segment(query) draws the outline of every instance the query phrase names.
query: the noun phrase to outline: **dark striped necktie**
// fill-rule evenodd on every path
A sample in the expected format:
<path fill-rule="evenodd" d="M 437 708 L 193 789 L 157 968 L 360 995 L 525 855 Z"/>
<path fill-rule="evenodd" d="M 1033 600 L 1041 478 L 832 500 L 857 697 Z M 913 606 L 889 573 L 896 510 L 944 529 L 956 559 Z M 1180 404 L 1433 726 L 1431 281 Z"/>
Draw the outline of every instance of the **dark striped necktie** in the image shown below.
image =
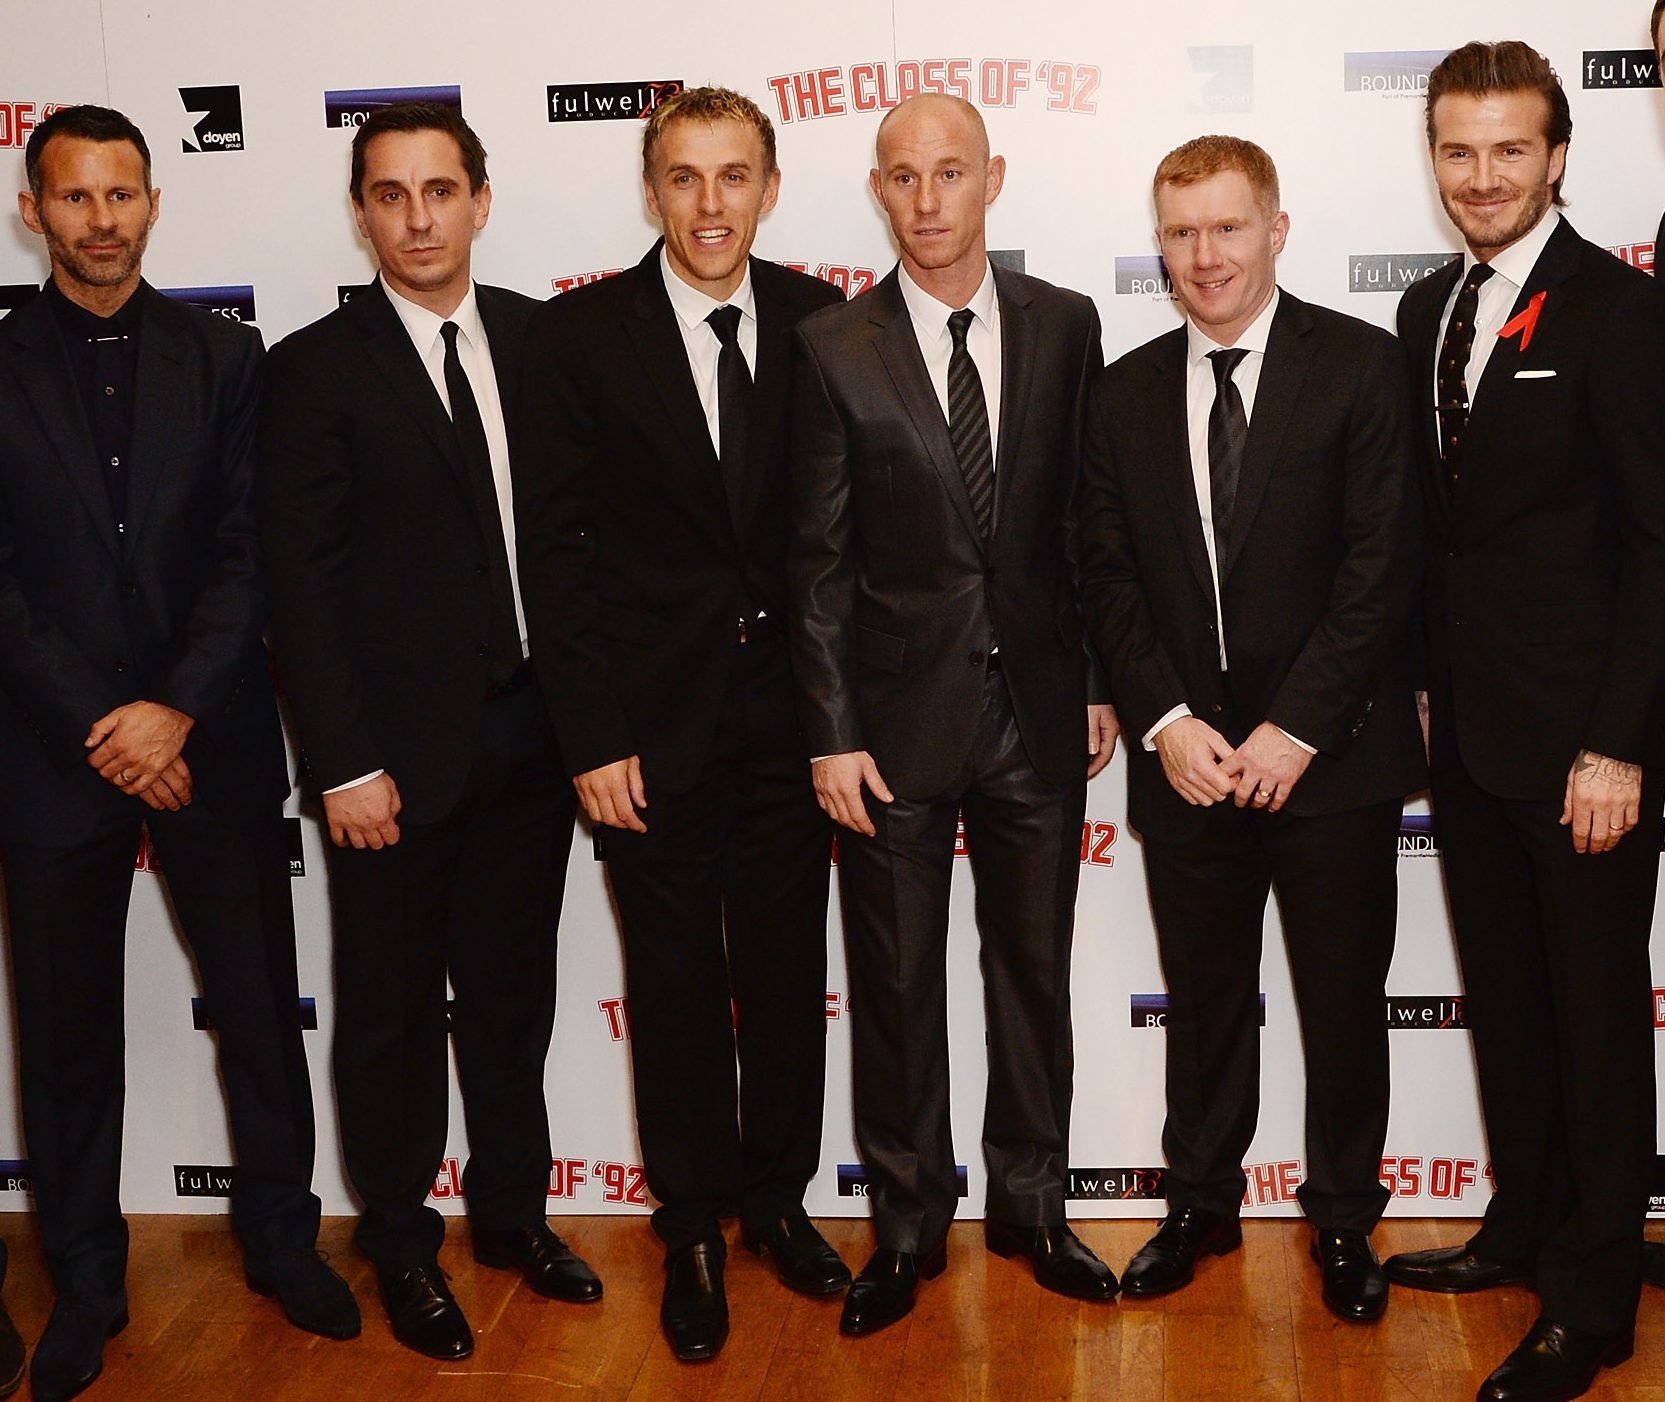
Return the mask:
<path fill-rule="evenodd" d="M 966 308 L 951 313 L 948 323 L 953 342 L 948 372 L 948 421 L 951 441 L 983 540 L 989 539 L 994 503 L 994 467 L 987 405 L 979 371 L 967 348 L 967 335 L 974 313 Z"/>

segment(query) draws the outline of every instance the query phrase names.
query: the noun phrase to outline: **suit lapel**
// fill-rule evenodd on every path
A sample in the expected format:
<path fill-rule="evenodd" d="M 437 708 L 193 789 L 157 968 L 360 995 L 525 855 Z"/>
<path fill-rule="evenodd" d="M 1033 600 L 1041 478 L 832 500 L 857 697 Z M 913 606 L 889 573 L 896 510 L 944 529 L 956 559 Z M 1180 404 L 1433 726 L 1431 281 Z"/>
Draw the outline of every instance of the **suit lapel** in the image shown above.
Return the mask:
<path fill-rule="evenodd" d="M 1303 303 L 1284 291 L 1273 320 L 1260 373 L 1224 558 L 1218 565 L 1222 586 L 1229 576 L 1253 523 L 1312 361 L 1311 316 Z"/>
<path fill-rule="evenodd" d="M 51 446 L 73 488 L 81 498 L 100 539 L 113 557 L 120 559 L 121 549 L 108 491 L 65 348 L 55 326 L 47 297 L 41 294 L 0 322 L 0 331 L 12 344 L 11 369 L 38 419 L 42 438 Z"/>
<path fill-rule="evenodd" d="M 1215 594 L 1203 531 L 1190 450 L 1187 390 L 1186 334 L 1183 327 L 1170 333 L 1155 364 L 1145 410 L 1150 427 L 1151 461 L 1155 464 L 1185 556 L 1198 585 L 1211 602 Z"/>
<path fill-rule="evenodd" d="M 783 411 L 786 405 L 790 364 L 792 323 L 770 270 L 754 259 L 751 265 L 757 324 L 756 362 L 748 437 L 748 448 L 741 498 L 741 519 L 736 523 L 742 540 L 749 538 L 752 522 L 763 497 L 762 464 L 778 461 L 778 441 L 783 425 Z"/>
<path fill-rule="evenodd" d="M 1001 407 L 999 421 L 999 445 L 996 461 L 994 514 L 990 535 L 997 531 L 1013 486 L 1016 464 L 1021 460 L 1017 442 L 1023 422 L 1034 368 L 1038 321 L 1030 309 L 1031 297 L 1016 278 L 997 266 L 994 271 L 1001 321 L 1002 366 L 1001 371 Z"/>
<path fill-rule="evenodd" d="M 979 550 L 985 549 L 974 511 L 949 436 L 947 423 L 921 353 L 913 323 L 901 293 L 898 273 L 896 269 L 868 295 L 870 321 L 878 329 L 874 345 L 928 456 L 954 506 Z"/>
<path fill-rule="evenodd" d="M 522 372 L 524 321 L 516 320 L 497 288 L 478 285 L 476 291 L 478 309 L 488 342 L 499 399 L 503 412 L 504 426 L 512 460 L 518 436 L 516 409 Z"/>
<path fill-rule="evenodd" d="M 127 494 L 127 526 L 123 548 L 129 552 L 142 531 L 178 421 L 178 401 L 185 379 L 184 368 L 189 348 L 183 313 L 166 297 L 143 284 L 138 295 L 146 296 L 135 379 Z"/>
<path fill-rule="evenodd" d="M 1426 291 L 1410 303 L 1411 318 L 1406 328 L 1409 341 L 1409 363 L 1412 368 L 1412 396 L 1415 418 L 1423 443 L 1422 460 L 1425 482 L 1424 496 L 1442 521 L 1448 519 L 1450 509 L 1444 481 L 1438 423 L 1434 402 L 1434 382 L 1440 322 L 1443 310 L 1463 272 L 1464 260 L 1460 255 L 1422 284 Z"/>

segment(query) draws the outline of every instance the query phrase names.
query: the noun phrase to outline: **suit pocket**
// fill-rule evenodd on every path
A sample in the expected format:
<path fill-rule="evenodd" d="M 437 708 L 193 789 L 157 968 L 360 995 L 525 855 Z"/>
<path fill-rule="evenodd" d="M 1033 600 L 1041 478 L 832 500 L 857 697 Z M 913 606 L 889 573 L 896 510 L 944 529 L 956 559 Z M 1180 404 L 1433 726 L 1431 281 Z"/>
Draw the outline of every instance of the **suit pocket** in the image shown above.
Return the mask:
<path fill-rule="evenodd" d="M 901 673 L 906 646 L 904 639 L 863 626 L 857 625 L 854 638 L 854 652 L 859 662 L 870 669 L 892 673 Z"/>

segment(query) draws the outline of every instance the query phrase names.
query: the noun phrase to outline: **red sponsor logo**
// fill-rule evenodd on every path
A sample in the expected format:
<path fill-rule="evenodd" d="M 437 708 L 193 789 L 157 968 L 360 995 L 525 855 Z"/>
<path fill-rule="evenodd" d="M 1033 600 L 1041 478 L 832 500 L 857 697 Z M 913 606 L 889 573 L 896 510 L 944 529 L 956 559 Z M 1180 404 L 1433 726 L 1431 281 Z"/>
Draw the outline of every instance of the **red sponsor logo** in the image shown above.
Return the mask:
<path fill-rule="evenodd" d="M 1110 850 L 1119 835 L 1117 825 L 1111 821 L 1084 820 L 1080 859 L 1081 863 L 1109 867 L 1114 865 L 1114 855 Z"/>
<path fill-rule="evenodd" d="M 623 269 L 613 268 L 576 274 L 555 277 L 551 280 L 554 294 L 559 295 L 585 285 L 618 275 Z"/>
<path fill-rule="evenodd" d="M 606 1021 L 611 1040 L 615 1042 L 627 1039 L 630 1034 L 630 1028 L 628 998 L 616 997 L 598 1000 L 598 1006 Z"/>
<path fill-rule="evenodd" d="M 135 871 L 159 875 L 162 871 L 160 859 L 148 827 L 143 827 L 141 831 L 139 843 L 135 858 Z"/>
<path fill-rule="evenodd" d="M 579 1192 L 588 1185 L 597 1185 L 602 1202 L 646 1206 L 645 1174 L 641 1165 L 607 1161 L 552 1157 L 546 1196 L 551 1199 L 570 1200 L 595 1192 L 591 1187 L 584 1195 Z M 465 1196 L 460 1160 L 448 1156 L 442 1163 L 430 1196 L 437 1200 L 462 1200 Z"/>
<path fill-rule="evenodd" d="M 31 134 L 40 121 L 71 104 L 0 101 L 0 147 L 17 148 L 25 146 Z"/>
<path fill-rule="evenodd" d="M 1050 112 L 1093 114 L 1102 77 L 1098 66 L 1061 61 L 1000 58 L 925 58 L 820 67 L 778 75 L 766 80 L 775 100 L 779 120 L 783 123 L 889 110 L 910 97 L 927 92 L 953 95 L 986 108 L 1012 108 L 1029 93 Z"/>
<path fill-rule="evenodd" d="M 1495 1191 L 1490 1163 L 1468 1158 L 1451 1158 L 1412 1156 L 1395 1156 L 1383 1158 L 1379 1179 L 1394 1197 L 1424 1197 L 1444 1201 L 1463 1200 L 1470 1190 L 1484 1184 Z"/>
<path fill-rule="evenodd" d="M 1654 270 L 1655 241 L 1629 244 L 1609 247 L 1608 251 L 1620 260 L 1651 274 Z"/>
<path fill-rule="evenodd" d="M 848 1016 L 850 1006 L 848 996 L 830 990 L 825 996 L 825 1003 L 826 1017 L 828 1021 L 838 1020 L 842 1016 Z"/>
<path fill-rule="evenodd" d="M 1654 989 L 1654 1020 L 1656 1029 L 1665 1030 L 1665 989 Z"/>
<path fill-rule="evenodd" d="M 874 269 L 824 263 L 812 264 L 802 261 L 782 260 L 782 266 L 814 276 L 840 289 L 849 300 L 870 289 L 879 279 L 879 275 Z"/>
<path fill-rule="evenodd" d="M 1302 1166 L 1299 1159 L 1244 1166 L 1247 1182 L 1243 1205 L 1251 1207 L 1293 1202 L 1301 1180 Z"/>

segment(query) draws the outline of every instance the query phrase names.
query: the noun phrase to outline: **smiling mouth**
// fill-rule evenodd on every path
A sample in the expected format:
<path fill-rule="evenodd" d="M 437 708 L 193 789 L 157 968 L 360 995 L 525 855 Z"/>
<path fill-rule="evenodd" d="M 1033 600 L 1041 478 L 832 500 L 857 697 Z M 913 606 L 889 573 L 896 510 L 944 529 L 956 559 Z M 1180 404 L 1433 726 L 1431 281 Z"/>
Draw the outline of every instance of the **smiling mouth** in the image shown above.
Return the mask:
<path fill-rule="evenodd" d="M 1227 286 L 1234 279 L 1229 276 L 1223 278 L 1211 280 L 1192 279 L 1192 285 L 1206 292 L 1216 292 Z"/>
<path fill-rule="evenodd" d="M 692 235 L 698 245 L 709 247 L 717 245 L 733 235 L 733 229 L 726 227 L 719 228 L 695 230 Z"/>

